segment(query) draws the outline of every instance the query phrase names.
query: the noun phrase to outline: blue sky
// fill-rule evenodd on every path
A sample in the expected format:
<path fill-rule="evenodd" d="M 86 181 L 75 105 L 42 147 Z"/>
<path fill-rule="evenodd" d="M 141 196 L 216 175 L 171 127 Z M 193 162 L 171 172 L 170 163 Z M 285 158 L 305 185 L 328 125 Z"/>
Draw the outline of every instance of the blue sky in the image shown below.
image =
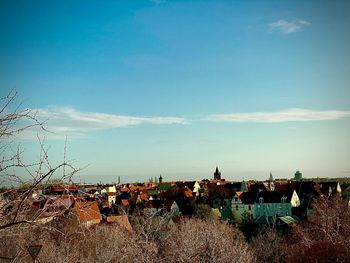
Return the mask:
<path fill-rule="evenodd" d="M 17 91 L 24 105 L 38 111 L 40 118 L 49 118 L 47 128 L 54 133 L 40 135 L 45 137 L 53 163 L 61 161 L 65 135 L 68 137 L 68 156 L 77 160 L 77 166 L 87 166 L 78 177 L 88 181 L 113 181 L 120 175 L 123 181 L 141 181 L 160 174 L 170 180 L 210 178 L 217 164 L 225 177 L 232 180 L 268 178 L 270 170 L 277 177 L 290 178 L 298 168 L 308 177 L 323 176 L 350 176 L 350 140 L 348 135 L 350 126 L 350 33 L 349 20 L 350 2 L 344 1 L 145 1 L 2 1 L 0 11 L 0 84 L 2 96 L 13 89 Z M 28 131 L 18 139 L 26 149 L 27 159 L 33 159 L 39 154 L 35 131 Z"/>

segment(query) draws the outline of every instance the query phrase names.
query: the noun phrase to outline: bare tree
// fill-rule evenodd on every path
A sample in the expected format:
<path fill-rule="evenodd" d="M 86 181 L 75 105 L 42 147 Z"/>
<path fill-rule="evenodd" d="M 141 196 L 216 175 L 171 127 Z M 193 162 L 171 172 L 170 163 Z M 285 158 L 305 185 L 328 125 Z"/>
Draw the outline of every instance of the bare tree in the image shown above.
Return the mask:
<path fill-rule="evenodd" d="M 37 161 L 27 163 L 24 159 L 23 154 L 23 150 L 20 145 L 18 136 L 24 132 L 36 127 L 42 130 L 46 130 L 44 126 L 47 120 L 41 121 L 38 117 L 36 112 L 30 109 L 22 109 L 22 104 L 16 102 L 17 96 L 17 92 L 10 92 L 7 96 L 0 99 L 0 182 L 0 187 L 6 190 L 6 186 L 13 185 L 17 186 L 26 185 L 21 190 L 2 192 L 0 196 L 0 230 L 1 230 L 21 224 L 28 224 L 35 223 L 41 215 L 41 213 L 37 213 L 28 217 L 28 213 L 25 212 L 25 204 L 33 191 L 41 184 L 47 182 L 61 171 L 60 178 L 65 181 L 71 181 L 72 176 L 79 170 L 72 165 L 72 161 L 66 161 L 66 145 L 62 162 L 54 165 L 50 162 L 48 150 L 45 146 L 43 141 L 38 135 L 37 137 L 40 148 L 40 155 Z"/>
<path fill-rule="evenodd" d="M 162 259 L 166 262 L 206 262 L 210 263 L 219 262 L 256 262 L 254 254 L 249 248 L 242 233 L 237 229 L 223 222 L 211 220 L 203 221 L 199 219 L 184 219 L 180 224 L 173 227 L 170 233 L 170 237 L 165 242 Z"/>
<path fill-rule="evenodd" d="M 279 262 L 283 262 L 284 255 L 287 248 L 285 239 L 277 233 L 277 231 L 272 227 L 267 225 L 261 227 L 258 232 L 256 236 L 252 238 L 250 245 L 255 254 L 257 258 L 258 262 L 266 262 L 270 263 Z"/>
<path fill-rule="evenodd" d="M 143 247 L 142 248 L 141 254 L 143 258 L 143 262 L 153 262 L 157 257 L 158 259 L 159 250 L 162 246 L 164 241 L 169 237 L 169 221 L 171 217 L 170 214 L 166 213 L 162 215 L 155 214 L 141 213 L 134 213 L 131 217 L 131 223 L 134 231 L 138 236 L 137 243 L 134 245 Z"/>
<path fill-rule="evenodd" d="M 294 227 L 292 232 L 294 241 L 291 249 L 287 251 L 287 262 L 303 262 L 307 261 L 312 262 L 349 262 L 350 254 L 350 242 L 349 238 L 350 234 L 350 208 L 345 200 L 339 197 L 320 197 L 313 205 L 313 213 L 309 221 Z"/>
<path fill-rule="evenodd" d="M 3 230 L 3 235 L 0 236 L 0 245 L 3 258 L 12 259 L 12 262 L 31 262 L 27 247 L 32 244 L 38 243 L 43 245 L 42 249 L 38 257 L 38 261 L 43 262 L 61 262 L 74 263 L 79 262 L 83 263 L 98 262 L 114 263 L 131 262 L 156 262 L 157 253 L 150 253 L 155 250 L 155 245 L 144 246 L 145 244 L 140 241 L 140 237 L 135 233 L 131 233 L 120 227 L 113 225 L 101 225 L 87 229 L 83 228 L 79 231 L 75 228 L 71 227 L 70 222 L 64 221 L 65 226 L 61 226 L 62 233 L 58 233 L 56 228 L 52 229 L 31 224 L 24 227 L 17 226 Z M 147 259 L 144 255 L 145 250 L 149 251 Z"/>

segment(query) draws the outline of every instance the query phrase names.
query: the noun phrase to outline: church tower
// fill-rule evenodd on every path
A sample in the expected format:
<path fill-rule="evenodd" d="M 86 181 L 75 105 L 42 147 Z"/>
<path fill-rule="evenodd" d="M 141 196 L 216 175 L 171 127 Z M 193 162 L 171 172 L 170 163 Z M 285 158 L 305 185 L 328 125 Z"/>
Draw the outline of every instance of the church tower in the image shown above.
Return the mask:
<path fill-rule="evenodd" d="M 221 173 L 218 168 L 218 166 L 216 166 L 216 169 L 214 173 L 214 180 L 221 180 Z"/>

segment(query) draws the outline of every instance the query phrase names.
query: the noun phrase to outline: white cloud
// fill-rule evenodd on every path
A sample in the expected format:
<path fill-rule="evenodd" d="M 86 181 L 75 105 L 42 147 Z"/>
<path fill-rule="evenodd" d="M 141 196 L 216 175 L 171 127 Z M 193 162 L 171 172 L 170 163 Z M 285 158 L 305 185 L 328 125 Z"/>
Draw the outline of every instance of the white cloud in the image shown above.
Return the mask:
<path fill-rule="evenodd" d="M 269 26 L 270 30 L 274 31 L 278 31 L 284 34 L 288 34 L 300 31 L 305 27 L 310 25 L 311 23 L 307 21 L 303 20 L 299 20 L 289 21 L 282 19 L 275 22 L 269 24 Z"/>
<path fill-rule="evenodd" d="M 189 122 L 186 118 L 178 117 L 140 117 L 119 115 L 93 112 L 81 112 L 71 107 L 58 107 L 50 106 L 52 107 L 37 109 L 33 109 L 33 112 L 37 112 L 37 116 L 39 120 L 47 120 L 45 127 L 50 133 L 47 138 L 51 139 L 62 138 L 62 136 L 68 136 L 71 138 L 80 137 L 86 134 L 86 133 L 95 131 L 136 126 L 144 124 L 155 125 L 189 124 Z M 34 131 L 32 130 L 27 132 L 26 137 L 32 136 Z"/>
<path fill-rule="evenodd" d="M 350 117 L 350 111 L 330 110 L 319 110 L 299 109 L 288 109 L 280 111 L 274 112 L 254 112 L 242 113 L 220 114 L 210 115 L 206 117 L 206 120 L 216 122 L 251 122 L 270 123 L 293 122 L 319 121 L 328 120 L 333 120 L 348 117 Z"/>

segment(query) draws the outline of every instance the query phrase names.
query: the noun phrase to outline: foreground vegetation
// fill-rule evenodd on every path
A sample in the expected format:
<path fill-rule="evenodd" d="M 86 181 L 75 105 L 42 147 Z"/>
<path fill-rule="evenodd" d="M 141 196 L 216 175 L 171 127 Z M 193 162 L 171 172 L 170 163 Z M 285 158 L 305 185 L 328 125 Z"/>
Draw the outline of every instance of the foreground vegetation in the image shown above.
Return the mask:
<path fill-rule="evenodd" d="M 39 244 L 43 246 L 38 258 L 39 262 L 224 262 L 347 262 L 350 257 L 350 210 L 346 203 L 340 198 L 326 199 L 322 198 L 315 203 L 312 220 L 292 227 L 283 233 L 277 229 L 273 229 L 267 226 L 260 227 L 257 233 L 248 241 L 239 228 L 218 220 L 210 218 L 205 219 L 193 218 L 183 219 L 175 224 L 169 224 L 169 218 L 157 216 L 134 215 L 129 218 L 133 227 L 132 232 L 115 225 L 97 225 L 88 229 L 80 227 L 71 215 L 65 215 L 45 225 L 39 225 L 29 224 L 16 226 L 2 230 L 0 234 L 0 257 L 14 258 L 14 262 L 32 262 L 27 250 L 28 245 Z"/>

